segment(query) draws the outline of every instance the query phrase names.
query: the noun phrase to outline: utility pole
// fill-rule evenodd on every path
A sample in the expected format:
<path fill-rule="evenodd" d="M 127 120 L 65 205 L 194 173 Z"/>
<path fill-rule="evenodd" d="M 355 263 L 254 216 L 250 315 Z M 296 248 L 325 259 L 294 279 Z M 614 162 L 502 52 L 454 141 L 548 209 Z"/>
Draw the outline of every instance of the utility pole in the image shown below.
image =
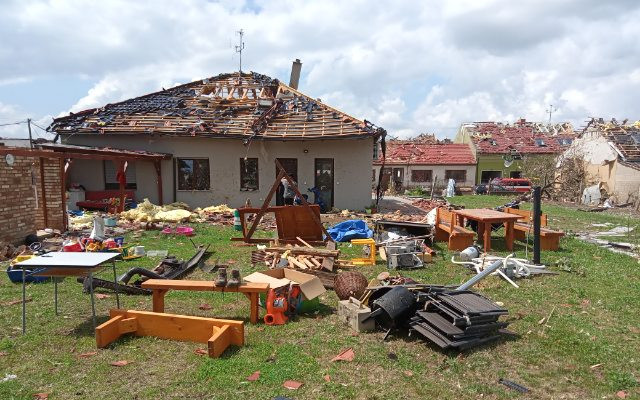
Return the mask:
<path fill-rule="evenodd" d="M 548 113 L 549 117 L 549 125 L 551 122 L 551 120 L 553 112 L 557 111 L 557 108 L 550 104 L 548 110 L 547 108 L 546 113 Z"/>
<path fill-rule="evenodd" d="M 239 37 L 239 44 L 235 46 L 235 51 L 240 54 L 239 55 L 239 72 L 242 73 L 242 52 L 244 48 L 243 35 L 244 35 L 243 28 L 236 32 L 238 33 Z"/>
<path fill-rule="evenodd" d="M 31 120 L 29 117 L 27 120 L 28 127 L 29 139 L 30 148 L 33 149 L 33 142 L 32 135 L 31 124 Z"/>

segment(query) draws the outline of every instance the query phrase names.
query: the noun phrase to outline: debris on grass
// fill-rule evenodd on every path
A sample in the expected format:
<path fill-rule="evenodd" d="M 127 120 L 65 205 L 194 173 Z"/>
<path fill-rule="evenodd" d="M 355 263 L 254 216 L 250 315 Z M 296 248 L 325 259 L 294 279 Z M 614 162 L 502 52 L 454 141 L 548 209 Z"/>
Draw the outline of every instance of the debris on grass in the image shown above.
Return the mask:
<path fill-rule="evenodd" d="M 616 392 L 616 397 L 620 398 L 621 399 L 625 399 L 627 396 L 627 392 L 623 390 L 619 390 L 621 391 Z"/>
<path fill-rule="evenodd" d="M 208 355 L 208 350 L 203 348 L 199 348 L 195 350 L 194 353 L 198 355 Z"/>
<path fill-rule="evenodd" d="M 96 298 L 101 299 L 105 299 L 110 297 L 110 295 L 101 293 L 96 293 L 95 296 Z"/>
<path fill-rule="evenodd" d="M 288 380 L 283 383 L 283 385 L 284 387 L 291 390 L 296 390 L 300 388 L 303 384 L 302 382 L 292 380 Z"/>
<path fill-rule="evenodd" d="M 14 300 L 6 302 L 2 305 L 6 306 L 10 306 L 12 305 L 21 304 L 22 303 L 22 299 L 18 300 Z M 25 300 L 25 303 L 31 302 L 32 300 L 33 299 L 29 298 Z"/>
<path fill-rule="evenodd" d="M 49 393 L 42 392 L 40 393 L 35 393 L 33 396 L 34 399 L 39 400 L 45 400 L 49 398 Z"/>
<path fill-rule="evenodd" d="M 120 367 L 122 367 L 127 365 L 131 362 L 127 360 L 117 360 L 119 361 L 114 361 L 110 363 L 111 366 Z"/>
<path fill-rule="evenodd" d="M 0 353 L 0 357 L 7 356 L 8 354 L 8 352 L 3 351 L 1 352 Z"/>
<path fill-rule="evenodd" d="M 408 370 L 406 370 L 402 373 L 407 377 L 412 377 L 414 375 L 412 371 Z"/>
<path fill-rule="evenodd" d="M 7 382 L 13 380 L 17 378 L 17 375 L 13 374 L 9 374 L 7 373 L 4 378 L 0 380 L 0 382 Z"/>
<path fill-rule="evenodd" d="M 247 381 L 251 382 L 256 381 L 259 379 L 261 373 L 259 370 L 252 373 L 248 378 L 247 376 Z"/>
<path fill-rule="evenodd" d="M 323 380 L 324 378 L 325 382 L 329 382 L 327 383 L 331 382 L 331 378 L 330 375 L 326 374 L 328 375 L 324 375 Z"/>
<path fill-rule="evenodd" d="M 203 304 L 200 304 L 198 308 L 201 310 L 211 310 L 212 308 L 209 304 L 205 303 L 201 303 Z"/>
<path fill-rule="evenodd" d="M 389 352 L 387 355 L 388 358 L 395 361 L 396 360 L 398 360 L 398 356 L 394 353 L 393 352 Z"/>
<path fill-rule="evenodd" d="M 90 352 L 82 353 L 77 356 L 80 358 L 87 358 L 98 354 L 98 352 L 96 351 L 92 352 Z"/>
<path fill-rule="evenodd" d="M 531 390 L 515 382 L 501 378 L 497 382 L 513 390 L 515 390 L 521 393 L 527 393 Z"/>
<path fill-rule="evenodd" d="M 355 354 L 352 348 L 349 348 L 344 350 L 333 358 L 332 358 L 331 362 L 343 361 L 350 362 L 354 360 Z"/>

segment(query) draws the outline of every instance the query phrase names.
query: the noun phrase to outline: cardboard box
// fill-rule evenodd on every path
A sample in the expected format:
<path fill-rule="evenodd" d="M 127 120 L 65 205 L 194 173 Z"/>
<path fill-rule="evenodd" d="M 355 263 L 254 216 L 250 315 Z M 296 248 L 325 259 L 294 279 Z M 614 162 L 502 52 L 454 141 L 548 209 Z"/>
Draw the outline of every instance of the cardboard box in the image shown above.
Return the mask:
<path fill-rule="evenodd" d="M 244 277 L 244 281 L 258 283 L 269 283 L 270 288 L 277 288 L 285 286 L 292 283 L 299 284 L 304 300 L 310 300 L 315 298 L 322 294 L 326 291 L 321 281 L 318 277 L 287 268 L 278 268 L 276 269 L 256 272 Z"/>

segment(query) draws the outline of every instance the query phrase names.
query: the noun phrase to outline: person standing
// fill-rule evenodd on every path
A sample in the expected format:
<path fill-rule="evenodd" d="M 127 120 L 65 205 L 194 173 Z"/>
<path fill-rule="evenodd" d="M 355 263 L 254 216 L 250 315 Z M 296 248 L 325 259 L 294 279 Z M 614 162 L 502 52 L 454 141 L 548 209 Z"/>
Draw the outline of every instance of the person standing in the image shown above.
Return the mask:
<path fill-rule="evenodd" d="M 295 193 L 288 180 L 284 178 L 282 178 L 281 182 L 283 186 L 283 194 L 284 204 L 287 205 L 293 205 L 294 203 Z"/>

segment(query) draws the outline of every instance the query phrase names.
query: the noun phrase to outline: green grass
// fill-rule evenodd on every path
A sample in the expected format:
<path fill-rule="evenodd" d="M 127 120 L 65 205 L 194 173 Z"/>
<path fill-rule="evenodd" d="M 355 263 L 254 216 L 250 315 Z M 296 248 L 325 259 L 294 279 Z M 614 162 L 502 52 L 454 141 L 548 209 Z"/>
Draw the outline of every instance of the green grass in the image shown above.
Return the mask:
<path fill-rule="evenodd" d="M 23 337 L 20 332 L 20 305 L 5 305 L 21 296 L 20 285 L 11 284 L 5 277 L 0 280 L 0 348 L 0 379 L 9 372 L 19 378 L 0 384 L 0 399 L 29 398 L 36 392 L 48 392 L 51 399 L 209 398 L 224 399 L 238 398 L 269 399 L 279 395 L 300 399 L 367 399 L 410 398 L 465 399 L 469 398 L 504 399 L 523 397 L 496 383 L 501 376 L 532 388 L 531 398 L 597 399 L 614 397 L 617 390 L 628 390 L 630 398 L 639 398 L 640 358 L 640 275 L 638 261 L 568 237 L 562 239 L 560 252 L 543 252 L 542 261 L 560 274 L 517 281 L 522 287 L 517 290 L 495 276 L 482 281 L 476 289 L 510 309 L 510 328 L 520 336 L 460 354 L 440 352 L 436 347 L 399 335 L 383 343 L 381 332 L 353 335 L 331 311 L 302 316 L 284 326 L 246 325 L 246 346 L 229 350 L 218 360 L 193 353 L 204 345 L 142 337 L 125 337 L 91 357 L 79 358 L 78 354 L 96 351 L 91 325 L 89 300 L 73 278 L 60 283 L 60 316 L 53 315 L 53 284 L 28 285 L 28 333 Z M 231 294 L 200 292 L 170 292 L 166 298 L 166 312 L 248 320 L 247 299 Z M 196 243 L 211 243 L 215 252 L 209 260 L 232 261 L 246 275 L 263 267 L 252 267 L 249 261 L 250 248 L 228 240 L 237 234 L 229 227 L 196 225 Z M 595 223 L 625 224 L 625 216 L 582 212 L 558 205 L 543 205 L 552 227 L 579 231 Z M 425 269 L 402 273 L 426 283 L 455 284 L 470 278 L 467 271 L 450 263 L 451 253 L 439 242 L 437 258 Z M 159 232 L 145 232 L 138 240 L 128 235 L 129 241 L 143 245 L 148 249 L 170 249 L 170 253 L 186 259 L 194 253 L 190 241 L 164 237 Z M 449 200 L 472 208 L 504 204 L 509 198 L 489 196 L 461 196 Z M 151 310 L 150 297 L 122 296 L 125 309 Z M 109 308 L 115 307 L 115 296 L 95 301 L 100 321 L 105 321 Z M 331 363 L 331 357 L 351 346 L 357 355 L 352 363 Z M 146 259 L 118 263 L 119 274 L 134 266 L 152 267 L 158 260 Z M 386 269 L 380 260 L 377 266 L 359 268 L 369 279 Z M 334 292 L 326 292 L 320 302 L 332 311 L 338 302 Z M 288 378 L 305 382 L 301 389 L 292 392 L 281 386 Z M 506 254 L 499 231 L 491 244 L 498 254 Z M 341 244 L 345 257 L 356 256 L 360 248 Z M 213 279 L 213 275 L 197 270 L 189 279 Z M 123 367 L 111 367 L 109 362 L 128 359 L 131 363 Z M 260 380 L 248 383 L 245 378 L 259 369 Z M 547 327 L 537 324 L 555 308 Z M 524 244 L 516 243 L 516 255 L 524 256 Z M 213 306 L 209 311 L 199 310 L 201 302 Z M 570 273 L 553 265 L 560 261 Z"/>

